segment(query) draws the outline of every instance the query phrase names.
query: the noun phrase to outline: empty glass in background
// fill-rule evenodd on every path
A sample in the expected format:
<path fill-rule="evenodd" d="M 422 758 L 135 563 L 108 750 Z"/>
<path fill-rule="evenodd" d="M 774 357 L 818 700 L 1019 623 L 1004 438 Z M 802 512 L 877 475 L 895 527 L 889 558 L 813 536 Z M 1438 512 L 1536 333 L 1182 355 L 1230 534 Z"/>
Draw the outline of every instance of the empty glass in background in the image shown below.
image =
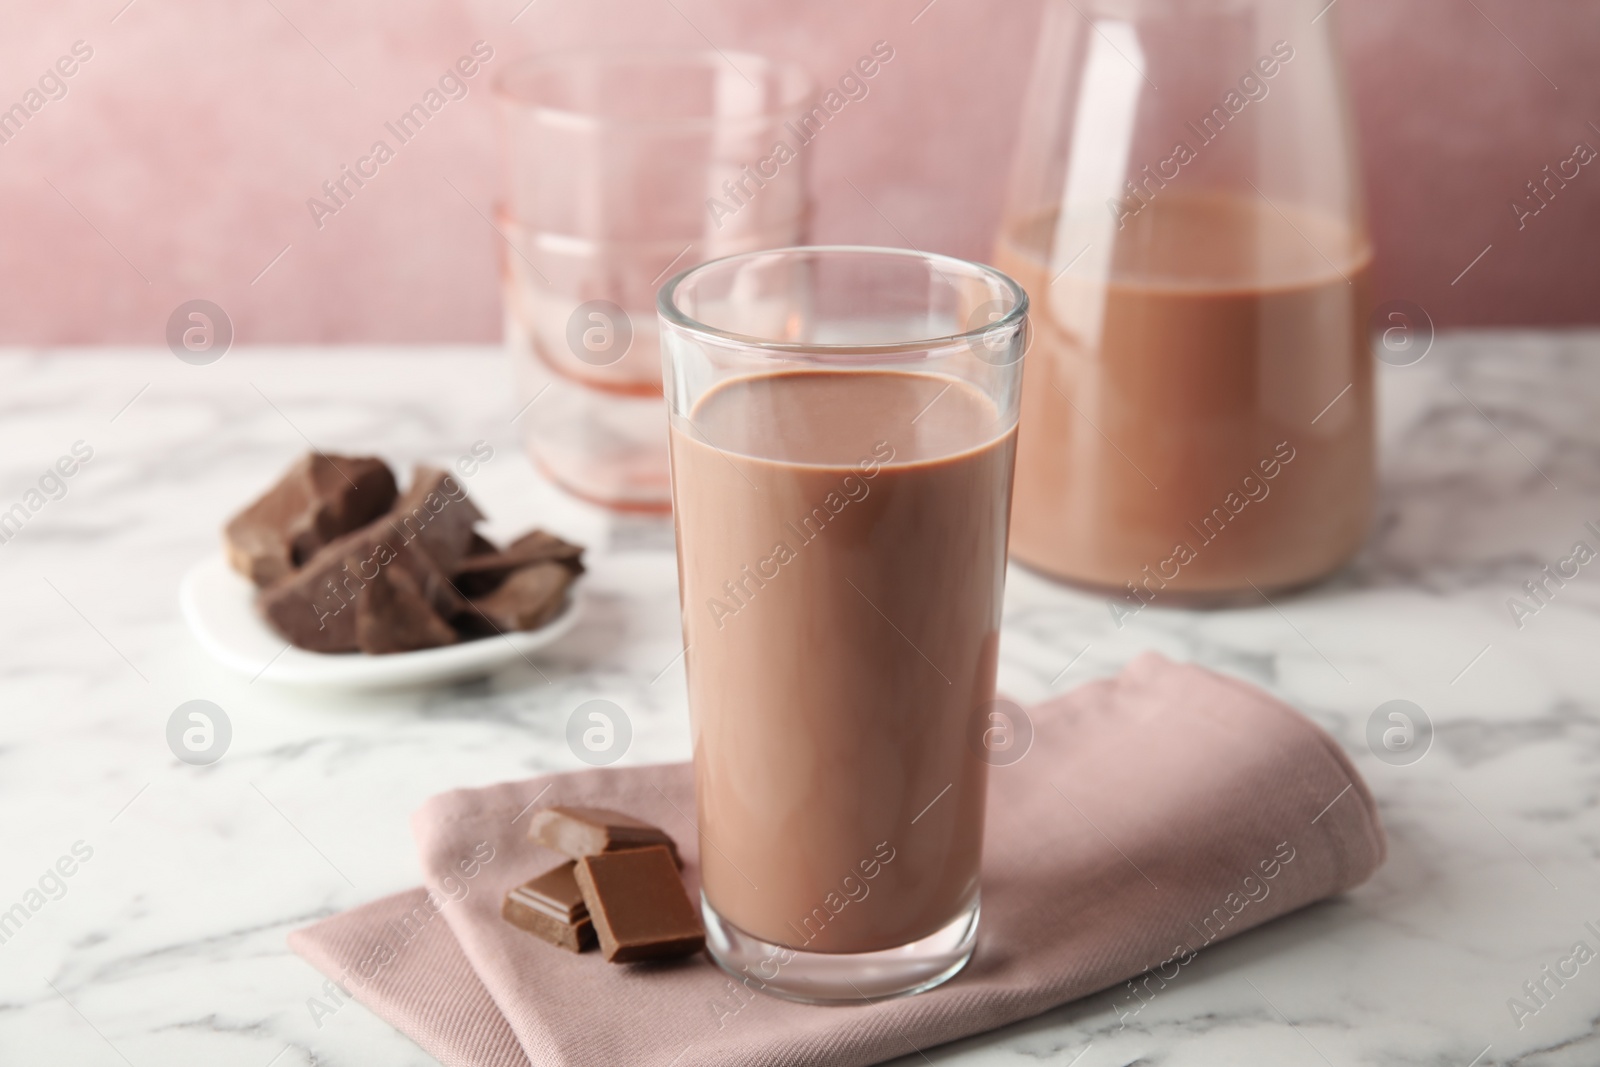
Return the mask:
<path fill-rule="evenodd" d="M 803 238 L 807 216 L 802 156 L 774 148 L 800 143 L 788 124 L 798 125 L 813 84 L 797 67 L 742 53 L 592 51 L 533 57 L 513 65 L 497 78 L 506 173 L 498 224 L 505 237 L 502 277 L 507 342 L 514 364 L 522 433 L 532 459 L 548 477 L 577 496 L 615 508 L 665 512 L 671 505 L 655 299 L 657 288 L 672 273 L 723 254 L 795 244 Z"/>
<path fill-rule="evenodd" d="M 1011 548 L 1014 558 L 1054 576 L 1138 603 L 1248 599 L 1322 578 L 1356 552 L 1369 526 L 1374 478 L 1373 380 L 1366 324 L 1371 247 L 1365 225 L 1354 133 L 1327 0 L 1049 0 L 1024 116 L 1013 183 L 995 263 L 1023 283 L 1033 301 L 1034 340 L 1025 377 Z"/>

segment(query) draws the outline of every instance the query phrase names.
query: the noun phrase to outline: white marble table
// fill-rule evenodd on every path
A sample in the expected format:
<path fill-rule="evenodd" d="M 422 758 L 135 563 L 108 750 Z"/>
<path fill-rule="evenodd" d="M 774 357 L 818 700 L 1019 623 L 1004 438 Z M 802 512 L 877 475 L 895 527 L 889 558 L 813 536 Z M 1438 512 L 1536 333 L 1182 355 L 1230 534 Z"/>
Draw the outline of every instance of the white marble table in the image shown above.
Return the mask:
<path fill-rule="evenodd" d="M 563 741 L 566 716 L 582 700 L 605 696 L 627 709 L 635 732 L 627 763 L 689 756 L 670 529 L 656 522 L 611 520 L 540 483 L 518 450 L 502 357 L 487 348 L 237 350 L 210 367 L 187 366 L 160 350 L 0 354 L 0 511 L 9 507 L 79 440 L 94 454 L 0 551 L 0 911 L 24 902 L 43 877 L 50 894 L 0 945 L 0 1064 L 428 1064 L 432 1059 L 356 1004 L 316 1023 L 306 1005 L 323 980 L 284 947 L 287 930 L 419 880 L 405 816 L 432 792 L 580 766 Z M 1384 485 L 1380 523 L 1360 561 L 1319 590 L 1272 606 L 1206 613 L 1150 608 L 1119 631 L 1105 604 L 1013 569 L 1008 592 L 1000 684 L 1028 700 L 1112 671 L 1145 647 L 1249 678 L 1305 709 L 1348 747 L 1379 798 L 1392 839 L 1388 865 L 1357 891 L 1210 950 L 1134 1016 L 1116 991 L 905 1061 L 994 1065 L 1574 1065 L 1600 1064 L 1600 961 L 1583 966 L 1518 1026 L 1506 1002 L 1564 958 L 1600 924 L 1600 566 L 1585 566 L 1518 630 L 1507 598 L 1600 526 L 1600 334 L 1446 335 L 1419 365 L 1382 370 Z M 429 692 L 359 697 L 307 694 L 232 675 L 208 660 L 179 621 L 175 590 L 182 572 L 216 545 L 218 525 L 307 445 L 448 462 L 485 439 L 497 453 L 467 484 L 503 533 L 541 521 L 594 547 L 590 611 L 575 632 L 537 661 L 487 680 Z M 1431 751 L 1410 767 L 1380 763 L 1365 741 L 1368 716 L 1395 697 L 1417 702 L 1437 728 Z M 230 750 L 209 768 L 181 764 L 166 747 L 165 722 L 180 702 L 214 700 L 233 724 Z"/>

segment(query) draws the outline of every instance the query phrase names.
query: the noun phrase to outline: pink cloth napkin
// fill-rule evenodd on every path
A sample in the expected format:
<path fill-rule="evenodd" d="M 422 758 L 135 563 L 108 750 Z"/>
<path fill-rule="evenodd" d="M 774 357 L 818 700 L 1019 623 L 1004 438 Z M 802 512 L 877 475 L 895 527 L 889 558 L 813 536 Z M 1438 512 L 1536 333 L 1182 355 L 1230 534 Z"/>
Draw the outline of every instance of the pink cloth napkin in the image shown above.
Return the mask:
<path fill-rule="evenodd" d="M 526 815 L 535 805 L 580 804 L 615 807 L 657 823 L 678 837 L 692 894 L 699 891 L 691 770 L 687 764 L 585 771 L 444 794 L 429 800 L 412 820 L 429 888 L 387 898 L 294 933 L 290 946 L 451 1067 L 543 1065 L 868 1065 L 1016 1021 L 1136 977 L 1153 993 L 1209 945 L 1364 881 L 1382 862 L 1386 843 L 1372 797 L 1339 745 L 1303 716 L 1251 685 L 1146 653 L 1115 678 L 1093 682 L 1031 710 L 1034 745 L 1019 762 L 991 770 L 978 950 L 965 970 L 948 984 L 923 995 L 861 1006 L 813 1007 L 748 994 L 702 956 L 669 966 L 622 967 L 548 946 L 499 919 L 503 893 L 560 859 L 525 840 Z"/>

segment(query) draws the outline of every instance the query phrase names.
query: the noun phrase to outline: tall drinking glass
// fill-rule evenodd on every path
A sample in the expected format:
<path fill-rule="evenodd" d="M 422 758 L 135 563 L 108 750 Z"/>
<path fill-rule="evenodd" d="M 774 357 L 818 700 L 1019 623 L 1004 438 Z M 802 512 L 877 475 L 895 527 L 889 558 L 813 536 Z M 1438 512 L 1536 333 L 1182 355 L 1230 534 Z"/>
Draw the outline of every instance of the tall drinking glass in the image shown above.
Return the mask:
<path fill-rule="evenodd" d="M 670 501 L 654 299 L 658 286 L 669 274 L 717 256 L 802 241 L 806 218 L 802 154 L 789 149 L 799 142 L 789 127 L 814 89 L 808 77 L 796 67 L 741 53 L 599 50 L 539 56 L 515 63 L 497 79 L 506 169 L 498 226 L 505 237 L 502 276 L 508 346 L 514 358 L 524 439 L 535 464 L 568 491 L 601 504 L 632 510 L 666 510 Z"/>
<path fill-rule="evenodd" d="M 1018 285 L 996 270 L 946 257 L 891 249 L 818 247 L 736 255 L 689 270 L 665 285 L 659 297 L 701 849 L 703 905 L 712 956 L 749 987 L 815 1003 L 886 996 L 928 989 L 959 971 L 975 947 L 986 776 L 981 721 L 994 693 L 1027 299 Z"/>

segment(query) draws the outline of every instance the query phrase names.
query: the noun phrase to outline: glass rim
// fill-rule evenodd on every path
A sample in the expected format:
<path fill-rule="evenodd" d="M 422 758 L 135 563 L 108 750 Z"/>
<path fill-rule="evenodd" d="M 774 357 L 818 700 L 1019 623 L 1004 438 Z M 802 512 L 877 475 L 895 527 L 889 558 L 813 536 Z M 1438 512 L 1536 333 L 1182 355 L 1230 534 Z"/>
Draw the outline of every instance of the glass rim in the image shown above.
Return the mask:
<path fill-rule="evenodd" d="M 657 292 L 657 310 L 662 319 L 675 328 L 723 346 L 733 346 L 775 355 L 834 356 L 848 355 L 868 359 L 983 343 L 994 330 L 1021 329 L 1030 309 L 1029 297 L 1019 282 L 993 266 L 944 254 L 890 246 L 850 245 L 804 245 L 736 253 L 691 266 L 670 278 Z M 954 333 L 886 342 L 812 342 L 782 341 L 722 330 L 696 320 L 679 308 L 675 298 L 680 286 L 693 275 L 738 262 L 819 253 L 858 257 L 881 257 L 921 261 L 943 275 L 941 266 L 966 275 L 985 277 L 1011 296 L 1012 305 L 1000 318 L 980 326 Z"/>
<path fill-rule="evenodd" d="M 596 47 L 544 51 L 525 55 L 496 72 L 490 86 L 494 98 L 540 120 L 574 128 L 640 127 L 662 129 L 689 129 L 765 123 L 799 112 L 815 93 L 818 85 L 802 65 L 752 52 L 662 47 L 611 48 Z M 609 116 L 584 110 L 541 103 L 508 88 L 507 81 L 529 71 L 592 68 L 621 63 L 704 69 L 723 65 L 746 77 L 736 59 L 778 77 L 780 86 L 789 79 L 797 86 L 792 96 L 784 96 L 775 105 L 749 115 L 721 116 L 712 114 L 669 117 Z"/>

